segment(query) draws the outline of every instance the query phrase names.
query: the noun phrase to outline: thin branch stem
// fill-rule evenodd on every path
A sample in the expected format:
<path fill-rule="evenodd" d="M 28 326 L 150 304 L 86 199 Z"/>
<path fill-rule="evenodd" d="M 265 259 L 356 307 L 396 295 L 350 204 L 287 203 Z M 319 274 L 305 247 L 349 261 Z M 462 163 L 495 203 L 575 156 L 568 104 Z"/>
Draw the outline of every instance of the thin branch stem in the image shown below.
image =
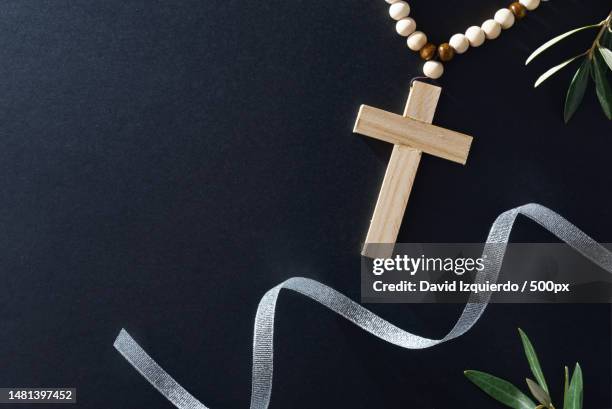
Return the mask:
<path fill-rule="evenodd" d="M 601 28 L 598 33 L 591 47 L 588 51 L 588 59 L 592 59 L 595 51 L 597 47 L 600 47 L 600 41 L 607 29 L 609 32 L 611 28 L 612 16 L 612 10 L 607 18 L 601 22 Z"/>

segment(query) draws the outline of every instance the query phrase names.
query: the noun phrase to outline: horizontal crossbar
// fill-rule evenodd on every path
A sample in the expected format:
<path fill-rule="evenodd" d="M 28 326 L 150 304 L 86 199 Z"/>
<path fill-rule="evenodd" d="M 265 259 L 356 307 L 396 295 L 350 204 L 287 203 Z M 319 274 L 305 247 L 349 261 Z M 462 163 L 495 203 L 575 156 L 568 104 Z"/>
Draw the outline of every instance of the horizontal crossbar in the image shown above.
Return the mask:
<path fill-rule="evenodd" d="M 398 145 L 406 145 L 431 155 L 462 164 L 466 163 L 473 137 L 464 134 L 419 121 L 366 105 L 361 105 L 354 128 L 354 132 Z"/>

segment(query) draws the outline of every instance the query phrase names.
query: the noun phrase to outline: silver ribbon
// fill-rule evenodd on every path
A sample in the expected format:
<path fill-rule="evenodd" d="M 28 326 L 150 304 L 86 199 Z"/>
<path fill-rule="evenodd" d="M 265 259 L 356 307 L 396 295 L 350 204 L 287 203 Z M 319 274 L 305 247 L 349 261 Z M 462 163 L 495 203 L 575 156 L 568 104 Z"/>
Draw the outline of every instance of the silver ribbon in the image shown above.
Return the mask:
<path fill-rule="evenodd" d="M 490 300 L 491 293 L 472 294 L 457 322 L 447 335 L 440 339 L 431 339 L 419 336 L 403 330 L 366 309 L 337 291 L 316 281 L 305 278 L 291 278 L 266 292 L 258 306 L 254 326 L 251 409 L 267 409 L 270 403 L 273 377 L 273 341 L 276 304 L 281 290 L 286 289 L 299 293 L 325 306 L 371 334 L 390 343 L 406 349 L 422 349 L 432 347 L 463 335 L 479 320 Z M 486 268 L 474 279 L 478 283 L 487 281 L 496 282 L 501 268 L 512 228 L 518 215 L 524 215 L 539 224 L 587 258 L 612 274 L 612 254 L 570 222 L 548 208 L 535 204 L 529 204 L 508 211 L 500 215 L 492 225 L 483 253 Z M 123 328 L 115 341 L 114 346 L 133 367 L 176 407 L 182 409 L 207 409 L 207 407 L 190 394 L 153 360 Z"/>

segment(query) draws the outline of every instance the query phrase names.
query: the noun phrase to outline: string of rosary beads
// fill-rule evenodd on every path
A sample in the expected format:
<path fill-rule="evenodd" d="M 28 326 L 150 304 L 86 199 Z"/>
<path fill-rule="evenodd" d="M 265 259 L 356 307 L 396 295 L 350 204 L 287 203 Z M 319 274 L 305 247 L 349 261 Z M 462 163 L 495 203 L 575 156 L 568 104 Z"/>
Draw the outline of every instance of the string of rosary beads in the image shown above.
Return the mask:
<path fill-rule="evenodd" d="M 515 21 L 524 18 L 528 11 L 535 10 L 540 4 L 540 0 L 520 0 L 512 3 L 506 8 L 502 8 L 496 12 L 493 19 L 488 19 L 480 26 L 470 26 L 464 34 L 454 34 L 449 41 L 438 46 L 428 41 L 427 35 L 421 31 L 416 30 L 417 26 L 415 20 L 409 16 L 411 9 L 408 3 L 402 0 L 385 0 L 390 4 L 389 15 L 396 21 L 396 32 L 407 39 L 408 48 L 418 53 L 425 62 L 422 72 L 428 77 L 434 79 L 440 78 L 444 72 L 443 62 L 451 61 L 456 54 L 463 54 L 471 47 L 479 47 L 487 40 L 494 40 L 501 34 L 502 30 L 508 29 L 514 25 Z"/>

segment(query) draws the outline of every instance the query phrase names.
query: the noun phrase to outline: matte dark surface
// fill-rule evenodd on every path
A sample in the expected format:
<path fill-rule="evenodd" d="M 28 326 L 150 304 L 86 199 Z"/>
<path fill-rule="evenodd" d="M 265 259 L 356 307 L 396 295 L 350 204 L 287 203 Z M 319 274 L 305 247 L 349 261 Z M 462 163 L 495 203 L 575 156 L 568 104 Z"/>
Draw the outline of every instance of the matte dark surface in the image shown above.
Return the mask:
<path fill-rule="evenodd" d="M 123 326 L 183 385 L 211 408 L 245 408 L 249 402 L 252 324 L 257 303 L 266 290 L 294 274 L 319 279 L 358 300 L 359 251 L 391 148 L 351 134 L 353 119 L 361 102 L 401 113 L 411 76 L 419 75 L 420 63 L 395 33 L 384 1 L 41 1 L 14 0 L 0 2 L 0 207 L 2 284 L 0 288 L 0 386 L 77 386 L 80 408 L 170 408 L 169 404 L 112 349 L 112 341 Z M 610 1 L 549 1 L 499 39 L 452 61 L 441 83 L 445 88 L 435 123 L 476 136 L 467 168 L 431 157 L 424 157 L 401 234 L 401 241 L 482 242 L 494 218 L 505 209 L 535 201 L 559 211 L 601 242 L 612 242 L 610 151 L 612 132 L 590 88 L 583 107 L 568 127 L 562 123 L 562 100 L 573 69 L 564 72 L 535 91 L 531 85 L 543 70 L 589 46 L 593 33 L 584 33 L 525 69 L 523 63 L 530 50 L 558 33 L 605 18 Z M 426 351 L 407 351 L 382 343 L 300 296 L 286 294 L 278 305 L 273 408 L 498 408 L 464 378 L 461 371 L 470 368 L 493 372 L 519 385 L 529 373 L 515 328 L 521 325 L 533 339 L 557 400 L 562 386 L 562 365 L 580 361 L 585 373 L 585 409 L 610 408 L 610 306 L 582 306 L 492 305 L 472 332 L 454 342 Z M 489 17 L 506 1 L 413 1 L 413 16 L 436 43 Z M 442 336 L 454 322 L 462 306 L 371 306 L 378 313 L 402 327 L 427 336 Z M 513 238 L 530 242 L 553 238 L 522 219 Z"/>

